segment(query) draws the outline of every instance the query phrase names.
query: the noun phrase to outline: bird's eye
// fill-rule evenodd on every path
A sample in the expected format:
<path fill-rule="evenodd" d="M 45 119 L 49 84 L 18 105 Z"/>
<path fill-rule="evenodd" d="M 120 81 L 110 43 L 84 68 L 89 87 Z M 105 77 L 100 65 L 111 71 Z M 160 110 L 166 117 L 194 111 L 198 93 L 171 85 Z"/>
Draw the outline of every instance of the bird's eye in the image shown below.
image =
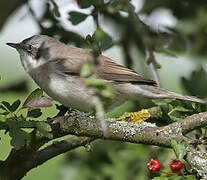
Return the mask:
<path fill-rule="evenodd" d="M 28 52 L 29 51 L 33 50 L 32 49 L 32 45 L 27 45 Z"/>

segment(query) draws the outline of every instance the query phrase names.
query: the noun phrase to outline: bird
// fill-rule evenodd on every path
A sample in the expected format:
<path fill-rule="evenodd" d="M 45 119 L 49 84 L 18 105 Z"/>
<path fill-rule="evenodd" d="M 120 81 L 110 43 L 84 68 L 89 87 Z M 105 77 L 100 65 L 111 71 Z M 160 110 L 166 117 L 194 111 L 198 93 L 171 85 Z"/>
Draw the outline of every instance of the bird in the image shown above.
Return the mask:
<path fill-rule="evenodd" d="M 93 110 L 95 105 L 93 101 L 94 91 L 87 86 L 80 74 L 80 70 L 83 64 L 88 61 L 97 61 L 96 65 L 94 65 L 93 75 L 98 78 L 102 79 L 107 83 L 111 84 L 113 88 L 114 99 L 108 107 L 116 106 L 127 100 L 133 100 L 142 101 L 142 99 L 177 99 L 199 103 L 207 104 L 206 101 L 196 97 L 183 95 L 160 88 L 155 81 L 145 78 L 133 70 L 118 64 L 114 61 L 106 56 L 98 55 L 95 60 L 93 53 L 88 50 L 72 46 L 67 45 L 52 37 L 45 35 L 34 35 L 18 43 L 8 43 L 6 44 L 16 49 L 20 55 L 20 59 L 24 69 L 32 78 L 39 87 L 43 90 L 52 98 L 67 107 L 77 109 L 81 111 L 88 112 Z"/>

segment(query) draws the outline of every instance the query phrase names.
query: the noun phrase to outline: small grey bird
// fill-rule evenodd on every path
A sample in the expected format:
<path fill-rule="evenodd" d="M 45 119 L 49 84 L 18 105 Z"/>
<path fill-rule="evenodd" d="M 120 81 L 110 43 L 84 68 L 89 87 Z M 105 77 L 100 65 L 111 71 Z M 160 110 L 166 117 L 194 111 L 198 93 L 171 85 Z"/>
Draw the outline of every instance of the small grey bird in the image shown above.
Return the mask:
<path fill-rule="evenodd" d="M 33 79 L 49 96 L 63 104 L 64 106 L 86 111 L 90 111 L 94 108 L 94 104 L 92 100 L 93 92 L 90 88 L 86 86 L 80 75 L 80 68 L 86 61 L 94 59 L 92 54 L 87 50 L 75 47 L 68 46 L 53 38 L 45 35 L 35 35 L 26 39 L 19 43 L 7 43 L 10 47 L 16 48 L 20 55 L 21 62 L 25 70 Z M 184 100 L 194 102 L 207 104 L 207 102 L 198 98 L 179 94 L 162 89 L 157 86 L 155 81 L 146 79 L 134 71 L 118 64 L 109 58 L 102 55 L 97 57 L 98 63 L 95 67 L 94 74 L 96 77 L 104 79 L 107 82 L 111 83 L 114 89 L 115 97 L 114 103 L 117 105 L 128 99 L 137 100 L 144 98 L 171 98 Z"/>

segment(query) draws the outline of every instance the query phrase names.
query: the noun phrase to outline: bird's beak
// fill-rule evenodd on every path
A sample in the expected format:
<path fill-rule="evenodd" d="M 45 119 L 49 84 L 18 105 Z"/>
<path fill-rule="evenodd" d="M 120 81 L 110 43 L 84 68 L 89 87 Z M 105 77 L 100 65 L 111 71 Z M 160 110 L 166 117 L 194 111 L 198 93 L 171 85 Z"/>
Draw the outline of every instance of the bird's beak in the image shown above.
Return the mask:
<path fill-rule="evenodd" d="M 7 45 L 17 49 L 21 48 L 21 47 L 20 43 L 6 43 Z"/>

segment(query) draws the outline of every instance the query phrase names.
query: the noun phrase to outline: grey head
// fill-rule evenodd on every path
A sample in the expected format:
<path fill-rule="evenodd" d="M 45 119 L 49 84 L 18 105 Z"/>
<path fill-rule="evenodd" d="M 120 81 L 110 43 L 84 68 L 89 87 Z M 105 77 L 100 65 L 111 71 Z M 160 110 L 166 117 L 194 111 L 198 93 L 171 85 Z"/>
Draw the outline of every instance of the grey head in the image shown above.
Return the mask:
<path fill-rule="evenodd" d="M 44 35 L 34 35 L 34 36 L 24 39 L 22 42 L 18 43 L 8 43 L 6 44 L 14 48 L 19 52 L 21 61 L 24 68 L 27 72 L 39 67 L 41 65 L 45 63 L 50 59 L 51 53 L 51 48 L 53 48 L 59 44 L 61 43 L 57 40 L 48 36 Z"/>

